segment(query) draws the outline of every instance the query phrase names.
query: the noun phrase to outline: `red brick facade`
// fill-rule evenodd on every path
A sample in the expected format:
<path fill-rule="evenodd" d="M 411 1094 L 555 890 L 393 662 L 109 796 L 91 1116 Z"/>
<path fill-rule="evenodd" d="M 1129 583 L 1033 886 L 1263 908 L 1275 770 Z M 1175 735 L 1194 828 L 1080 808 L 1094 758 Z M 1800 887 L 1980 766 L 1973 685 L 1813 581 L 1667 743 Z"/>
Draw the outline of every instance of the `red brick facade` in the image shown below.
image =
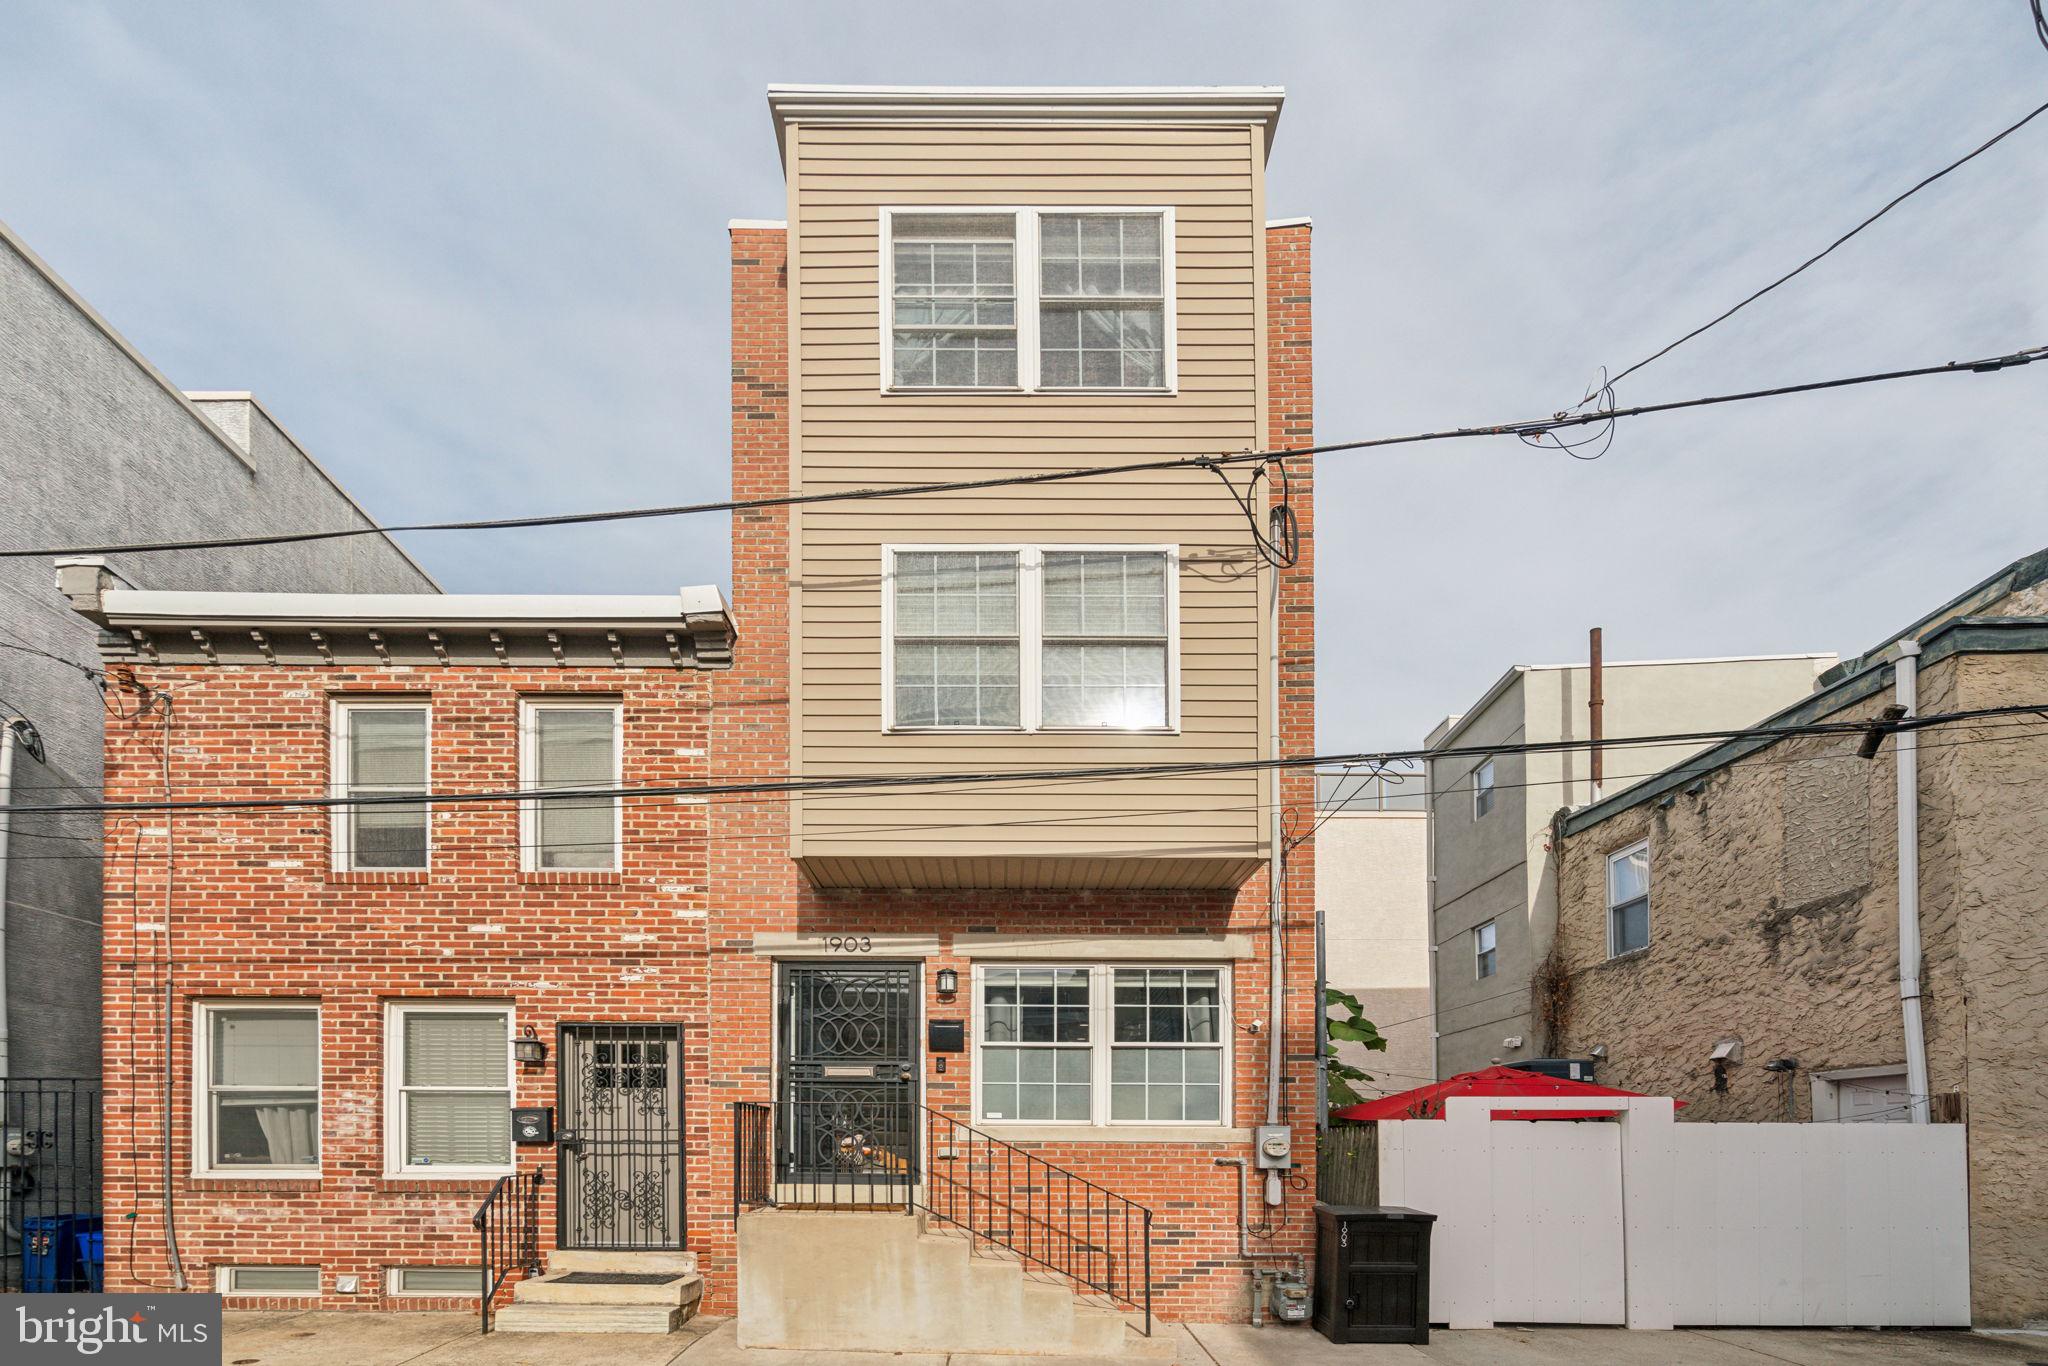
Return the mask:
<path fill-rule="evenodd" d="M 1050 922 L 1097 934 L 1237 933 L 1256 947 L 1233 965 L 1234 1126 L 1264 1120 L 1272 972 L 1268 880 L 1262 873 L 1234 893 L 1010 892 L 855 893 L 810 889 L 789 856 L 787 807 L 775 796 L 627 801 L 620 874 L 522 875 L 516 810 L 507 802 L 447 807 L 435 815 L 429 874 L 334 874 L 325 813 L 282 810 L 179 815 L 169 892 L 164 821 L 155 816 L 109 823 L 105 968 L 107 1288 L 167 1287 L 163 1192 L 165 975 L 174 1001 L 169 1140 L 178 1245 L 194 1289 L 221 1263 L 318 1264 L 324 1307 L 455 1307 L 463 1302 L 385 1297 L 387 1267 L 475 1263 L 471 1219 L 488 1181 L 410 1181 L 385 1174 L 385 1006 L 394 1000 L 459 998 L 512 1002 L 516 1024 L 552 1041 L 558 1021 L 680 1022 L 684 1026 L 688 1245 L 699 1254 L 709 1314 L 735 1308 L 731 1101 L 772 1099 L 775 963 L 755 936 L 787 931 L 936 934 L 942 949 L 924 962 L 929 1014 L 972 1018 L 971 1000 L 933 995 L 937 969 L 972 967 L 953 947 L 955 934 L 1042 930 Z M 626 785 L 779 780 L 789 773 L 789 513 L 769 509 L 734 516 L 731 589 L 739 643 L 732 671 L 145 666 L 138 680 L 174 697 L 168 740 L 161 710 L 108 727 L 108 798 L 159 798 L 167 742 L 172 796 L 229 798 L 325 790 L 330 698 L 367 693 L 423 695 L 434 707 L 433 787 L 444 790 L 510 788 L 517 779 L 517 699 L 568 690 L 622 696 Z M 321 1005 L 322 1171 L 316 1180 L 201 1180 L 191 1176 L 192 1025 L 195 1002 L 251 996 L 313 1000 Z M 1089 1141 L 1033 1145 L 1043 1157 L 1153 1209 L 1155 1306 L 1166 1318 L 1233 1319 L 1244 1311 L 1248 1267 L 1237 1255 L 1235 1172 L 1215 1159 L 1251 1156 L 1248 1143 Z M 733 231 L 733 495 L 779 494 L 789 488 L 788 301 L 783 232 L 739 227 Z M 1314 846 L 1292 849 L 1284 891 L 1286 1006 L 1282 1103 L 1299 1163 L 1277 1212 L 1253 1203 L 1262 1254 L 1308 1254 L 1314 1241 Z M 1312 440 L 1307 226 L 1268 231 L 1269 444 L 1298 447 Z M 1310 461 L 1289 462 L 1302 558 L 1279 578 L 1280 746 L 1293 755 L 1314 750 L 1313 524 Z M 925 1059 L 924 1101 L 965 1121 L 971 1114 L 972 1052 L 942 1075 Z M 1286 830 L 1299 837 L 1313 822 L 1314 776 L 1304 769 L 1278 778 Z M 557 1057 L 519 1069 L 518 1103 L 554 1104 Z M 518 1165 L 556 1175 L 552 1149 L 518 1148 Z M 543 1198 L 542 1246 L 554 1244 L 553 1199 Z M 357 1294 L 336 1292 L 342 1275 L 359 1277 Z"/>

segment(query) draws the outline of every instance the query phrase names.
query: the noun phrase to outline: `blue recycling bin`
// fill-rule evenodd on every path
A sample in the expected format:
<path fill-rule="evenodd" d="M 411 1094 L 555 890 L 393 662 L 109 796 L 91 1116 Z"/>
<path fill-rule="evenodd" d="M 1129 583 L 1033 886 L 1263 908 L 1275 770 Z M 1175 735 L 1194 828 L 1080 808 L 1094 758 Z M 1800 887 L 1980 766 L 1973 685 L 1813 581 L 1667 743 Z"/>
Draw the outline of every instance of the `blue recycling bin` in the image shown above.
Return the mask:
<path fill-rule="evenodd" d="M 80 1272 L 84 1278 L 85 1283 L 81 1288 L 91 1293 L 100 1293 L 103 1289 L 103 1233 L 97 1226 L 90 1230 L 78 1232 L 75 1237 Z M 101 1221 L 96 1217 L 91 1217 L 90 1222 L 96 1226 Z"/>
<path fill-rule="evenodd" d="M 91 1235 L 97 1242 L 101 1232 L 101 1217 L 96 1215 L 61 1214 L 26 1218 L 22 1221 L 23 1289 L 31 1293 L 60 1293 L 84 1291 L 90 1283 L 80 1253 L 80 1235 Z"/>

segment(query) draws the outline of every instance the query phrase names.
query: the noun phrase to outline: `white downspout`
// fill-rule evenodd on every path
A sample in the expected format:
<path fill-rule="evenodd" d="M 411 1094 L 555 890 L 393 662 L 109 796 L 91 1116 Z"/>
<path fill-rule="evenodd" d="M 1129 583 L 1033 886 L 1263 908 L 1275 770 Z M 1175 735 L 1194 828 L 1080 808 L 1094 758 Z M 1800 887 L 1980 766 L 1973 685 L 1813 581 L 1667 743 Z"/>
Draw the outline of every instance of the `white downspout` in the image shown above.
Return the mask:
<path fill-rule="evenodd" d="M 1284 1063 L 1285 1015 L 1284 919 L 1286 912 L 1286 847 L 1285 809 L 1281 799 L 1285 778 L 1284 769 L 1273 769 L 1273 809 L 1271 813 L 1271 853 L 1269 865 L 1269 1004 L 1266 1125 L 1280 1124 L 1282 1103 L 1281 1071 Z M 1268 664 L 1271 693 L 1270 755 L 1276 760 L 1282 757 L 1280 650 L 1281 614 L 1281 569 L 1269 565 L 1270 588 L 1269 605 L 1271 628 Z M 1265 1204 L 1274 1208 L 1282 1204 L 1283 1190 L 1279 1171 L 1268 1171 L 1264 1191 Z"/>
<path fill-rule="evenodd" d="M 10 1075 L 10 1036 L 8 1030 L 7 967 L 6 938 L 9 854 L 11 817 L 5 812 L 12 799 L 11 785 L 17 744 L 17 738 L 11 717 L 0 717 L 0 1082 Z"/>
<path fill-rule="evenodd" d="M 1909 728 L 1895 731 L 1897 786 L 1897 892 L 1899 923 L 1899 983 L 1906 1057 L 1909 1117 L 1913 1123 L 1929 1123 L 1929 1084 L 1921 1000 L 1920 972 L 1922 957 L 1919 909 L 1917 730 Z M 1911 639 L 1900 642 L 1895 668 L 1896 701 L 1902 709 L 1901 720 L 1917 716 L 1917 660 L 1921 646 Z"/>

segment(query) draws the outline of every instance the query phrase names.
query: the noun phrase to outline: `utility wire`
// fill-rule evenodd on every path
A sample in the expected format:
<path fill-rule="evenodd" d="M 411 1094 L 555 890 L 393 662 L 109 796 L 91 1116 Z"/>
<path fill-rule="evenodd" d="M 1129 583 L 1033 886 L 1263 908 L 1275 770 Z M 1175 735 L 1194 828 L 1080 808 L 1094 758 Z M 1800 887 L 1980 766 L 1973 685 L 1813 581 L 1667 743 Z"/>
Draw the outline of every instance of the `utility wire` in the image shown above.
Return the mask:
<path fill-rule="evenodd" d="M 1192 774 L 1235 773 L 1389 763 L 1395 760 L 1523 753 L 1550 753 L 1591 748 L 1591 740 L 1577 739 L 1499 746 L 1478 746 L 1235 760 L 974 772 L 890 774 L 751 782 L 369 794 L 41 804 L 0 807 L 10 814 L 77 812 L 143 813 L 156 811 L 358 807 L 386 805 L 449 805 L 513 801 L 588 800 L 604 798 L 711 797 L 738 794 L 805 794 L 816 791 L 886 790 L 1077 779 L 1149 778 Z M 1601 740 L 1603 748 L 1742 740 L 1770 741 L 1809 736 L 1887 734 L 1992 718 L 2025 715 L 2048 716 L 2048 701 L 1881 720 L 1861 720 L 1700 731 Z"/>
<path fill-rule="evenodd" d="M 2048 346 L 2033 346 L 1996 356 L 1621 408 L 1609 407 L 1586 413 L 1557 413 L 1549 417 L 1305 446 L 1159 459 L 1073 469 L 897 486 L 865 487 L 827 492 L 783 494 L 760 498 L 512 518 L 415 523 L 173 541 L 93 544 L 0 550 L 0 559 L 84 555 L 136 554 L 288 544 L 420 531 L 479 531 L 590 524 L 932 495 L 1051 484 L 1145 472 L 1192 469 L 1214 471 L 1241 464 L 1266 465 L 1287 459 L 1439 441 L 1512 435 L 1526 442 L 1547 433 L 1605 423 L 1624 418 L 1943 374 L 1986 373 L 2024 365 L 2048 353 Z"/>
<path fill-rule="evenodd" d="M 1969 162 L 2023 127 L 2048 110 L 2048 103 L 2044 103 L 1961 157 L 1921 180 L 1895 197 L 1806 261 L 1746 297 L 1714 318 L 1680 337 L 1652 354 L 1638 361 L 1591 389 L 1578 407 L 1605 395 L 1610 403 L 1612 388 L 1629 376 L 1714 327 L 1810 268 L 1863 231 L 1907 199 Z M 2048 46 L 2048 23 L 2044 23 L 2040 0 L 2034 0 L 2035 22 L 2044 44 Z"/>

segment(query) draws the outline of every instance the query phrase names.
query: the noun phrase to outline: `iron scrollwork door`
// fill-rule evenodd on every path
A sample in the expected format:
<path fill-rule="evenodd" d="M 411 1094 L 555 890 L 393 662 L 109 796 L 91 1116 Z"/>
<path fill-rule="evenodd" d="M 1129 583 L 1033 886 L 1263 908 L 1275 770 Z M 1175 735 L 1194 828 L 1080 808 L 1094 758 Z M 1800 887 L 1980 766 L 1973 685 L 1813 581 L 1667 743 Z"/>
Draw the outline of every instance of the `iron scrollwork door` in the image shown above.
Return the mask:
<path fill-rule="evenodd" d="M 913 1182 L 916 1169 L 914 1107 L 917 1070 L 915 968 L 907 964 L 790 964 L 784 970 L 780 1026 L 783 1051 L 783 1179 L 807 1188 L 806 1197 L 820 1201 L 902 1199 Z"/>
<path fill-rule="evenodd" d="M 682 1057 L 680 1026 L 629 1024 L 564 1024 L 559 1072 L 559 1183 L 561 1246 L 580 1249 L 681 1249 L 685 1245 Z"/>

